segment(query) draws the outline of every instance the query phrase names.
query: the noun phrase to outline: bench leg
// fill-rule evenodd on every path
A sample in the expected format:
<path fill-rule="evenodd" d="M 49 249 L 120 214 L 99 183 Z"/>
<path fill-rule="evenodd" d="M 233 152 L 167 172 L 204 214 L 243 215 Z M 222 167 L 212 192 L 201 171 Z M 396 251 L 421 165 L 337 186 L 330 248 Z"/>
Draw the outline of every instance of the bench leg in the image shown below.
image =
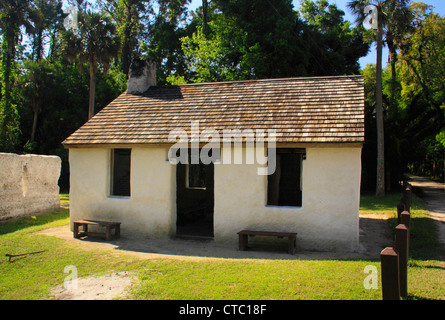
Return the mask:
<path fill-rule="evenodd" d="M 239 250 L 241 251 L 245 251 L 247 248 L 248 241 L 248 237 L 249 236 L 240 234 L 239 237 Z"/>
<path fill-rule="evenodd" d="M 74 238 L 79 238 L 79 225 L 80 224 L 74 223 L 73 230 L 73 234 Z"/>
<path fill-rule="evenodd" d="M 105 240 L 108 241 L 110 240 L 111 231 L 111 227 L 110 226 L 106 226 Z"/>
<path fill-rule="evenodd" d="M 296 238 L 294 237 L 289 237 L 289 254 L 293 255 L 294 253 L 295 255 L 296 247 Z"/>
<path fill-rule="evenodd" d="M 115 235 L 116 239 L 120 238 L 120 225 L 118 225 L 120 224 L 116 225 L 115 230 Z"/>

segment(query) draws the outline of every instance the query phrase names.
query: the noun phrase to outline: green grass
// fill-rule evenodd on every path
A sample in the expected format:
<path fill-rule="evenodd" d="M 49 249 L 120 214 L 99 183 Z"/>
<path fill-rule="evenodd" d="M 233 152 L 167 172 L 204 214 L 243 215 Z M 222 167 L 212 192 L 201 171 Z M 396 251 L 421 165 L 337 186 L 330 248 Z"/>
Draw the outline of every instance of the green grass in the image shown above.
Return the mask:
<path fill-rule="evenodd" d="M 367 261 L 317 261 L 252 260 L 214 260 L 170 262 L 166 260 L 157 262 L 155 269 L 145 269 L 139 276 L 142 284 L 134 289 L 133 297 L 137 299 L 227 299 L 242 300 L 247 299 L 270 300 L 283 300 L 306 299 L 316 300 L 325 299 L 333 300 L 360 299 L 380 299 L 380 292 L 376 290 L 366 290 L 363 285 L 364 275 L 363 271 L 366 265 L 372 264 L 378 267 L 378 263 Z"/>
<path fill-rule="evenodd" d="M 370 214 L 389 215 L 395 217 L 397 216 L 396 206 L 400 201 L 401 197 L 401 193 L 391 193 L 383 197 L 378 197 L 366 195 L 360 197 L 360 213 L 366 214 Z M 419 202 L 417 198 L 413 198 L 413 202 L 417 206 Z"/>
<path fill-rule="evenodd" d="M 65 204 L 69 204 L 69 193 L 63 193 L 61 194 L 60 195 L 60 201 L 61 205 Z"/>
<path fill-rule="evenodd" d="M 445 249 L 438 240 L 438 228 L 436 223 L 428 217 L 428 211 L 419 197 L 413 196 L 412 200 L 411 209 L 410 240 L 411 238 L 410 249 L 410 255 L 412 259 L 416 259 L 427 260 L 436 258 L 445 259 Z M 379 198 L 372 196 L 361 196 L 360 214 L 369 214 L 384 215 L 388 220 L 391 230 L 394 230 L 398 223 L 396 206 L 401 197 L 399 193 L 387 194 L 384 198 Z"/>
<path fill-rule="evenodd" d="M 265 300 L 274 299 L 336 300 L 359 299 L 370 300 L 381 299 L 380 275 L 378 278 L 378 289 L 364 289 L 363 282 L 367 274 L 363 273 L 366 265 L 374 265 L 380 273 L 380 264 L 378 260 L 361 261 L 347 260 L 277 260 L 255 259 L 178 259 L 172 258 L 144 259 L 131 255 L 103 249 L 90 249 L 56 238 L 35 233 L 47 228 L 69 224 L 68 210 L 61 210 L 54 213 L 27 218 L 19 221 L 0 224 L 0 299 L 49 299 L 51 288 L 62 285 L 65 278 L 64 267 L 72 265 L 76 266 L 80 277 L 107 274 L 125 270 L 137 275 L 139 281 L 131 287 L 130 299 L 191 299 L 221 299 L 225 300 L 254 299 Z M 416 207 L 412 213 L 412 232 L 414 236 L 411 243 L 413 252 L 408 271 L 409 291 L 410 299 L 445 299 L 445 289 L 443 285 L 445 263 L 436 257 L 443 252 L 431 232 L 432 221 L 427 218 L 423 207 Z M 375 210 L 390 212 L 394 206 L 391 195 L 382 199 L 363 198 L 362 211 Z M 19 253 L 48 250 L 44 253 L 14 258 L 12 262 L 8 262 L 7 253 Z"/>
<path fill-rule="evenodd" d="M 445 300 L 445 287 L 444 283 L 445 271 L 445 248 L 438 240 L 438 226 L 428 215 L 428 211 L 421 200 L 417 197 L 413 196 L 411 205 L 410 236 L 410 259 L 408 265 L 408 298 L 413 300 L 422 299 L 434 299 Z M 384 198 L 377 198 L 373 196 L 361 196 L 360 214 L 372 214 L 383 215 L 388 219 L 388 223 L 394 235 L 394 230 L 398 223 L 396 205 L 401 199 L 400 193 L 387 194 Z"/>

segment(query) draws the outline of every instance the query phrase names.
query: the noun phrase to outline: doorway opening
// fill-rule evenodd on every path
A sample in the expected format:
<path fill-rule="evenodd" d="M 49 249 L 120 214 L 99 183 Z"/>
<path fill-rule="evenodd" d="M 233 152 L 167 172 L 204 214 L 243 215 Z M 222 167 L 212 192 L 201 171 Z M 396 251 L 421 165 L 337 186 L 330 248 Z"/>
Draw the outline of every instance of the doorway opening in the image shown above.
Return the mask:
<path fill-rule="evenodd" d="M 208 238 L 214 238 L 214 167 L 213 163 L 206 165 L 200 162 L 197 164 L 192 164 L 189 160 L 189 164 L 178 164 L 176 173 L 177 187 L 176 201 L 177 209 L 176 236 L 181 237 Z"/>

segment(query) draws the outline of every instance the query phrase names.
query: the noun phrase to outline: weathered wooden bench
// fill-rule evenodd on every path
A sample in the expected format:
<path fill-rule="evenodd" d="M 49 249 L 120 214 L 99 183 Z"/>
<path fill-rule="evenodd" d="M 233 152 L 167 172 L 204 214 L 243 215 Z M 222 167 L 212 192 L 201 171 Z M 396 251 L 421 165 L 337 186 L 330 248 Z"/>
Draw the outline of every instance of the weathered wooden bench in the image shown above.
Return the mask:
<path fill-rule="evenodd" d="M 74 238 L 79 238 L 83 236 L 94 235 L 88 232 L 88 226 L 91 225 L 105 227 L 105 240 L 110 240 L 111 236 L 111 230 L 114 229 L 114 238 L 116 239 L 120 237 L 120 227 L 121 223 L 119 222 L 100 221 L 96 220 L 80 220 L 73 222 L 73 234 Z M 84 228 L 81 233 L 80 227 Z"/>
<path fill-rule="evenodd" d="M 295 254 L 296 248 L 296 239 L 297 233 L 285 232 L 260 231 L 256 230 L 243 230 L 238 232 L 239 240 L 239 250 L 243 251 L 248 249 L 248 236 L 271 236 L 281 238 L 288 237 L 288 253 Z"/>

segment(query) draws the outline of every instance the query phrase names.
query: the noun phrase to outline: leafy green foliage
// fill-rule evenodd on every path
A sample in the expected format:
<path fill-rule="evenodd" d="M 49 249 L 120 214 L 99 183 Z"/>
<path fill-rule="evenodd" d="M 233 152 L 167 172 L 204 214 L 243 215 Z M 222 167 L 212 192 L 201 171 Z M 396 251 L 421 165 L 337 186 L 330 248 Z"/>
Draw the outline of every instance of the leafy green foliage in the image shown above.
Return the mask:
<path fill-rule="evenodd" d="M 363 41 L 363 31 L 361 27 L 353 27 L 350 23 L 343 20 L 344 13 L 325 1 L 314 3 L 307 1 L 302 3 L 303 20 L 293 7 L 291 1 L 279 0 L 261 0 L 256 1 L 215 1 L 209 4 L 207 15 L 207 32 L 204 32 L 203 21 L 203 14 L 194 15 L 190 26 L 195 28 L 192 34 L 182 38 L 182 49 L 186 58 L 188 70 L 185 74 L 176 74 L 170 77 L 171 82 L 183 78 L 193 82 L 236 80 L 316 75 L 331 75 L 354 74 L 359 72 L 358 59 L 368 53 L 369 45 Z"/>
<path fill-rule="evenodd" d="M 426 175 L 436 179 L 443 180 L 445 171 L 444 166 L 445 147 L 444 143 L 445 121 L 444 71 L 445 65 L 445 19 L 433 13 L 430 7 L 416 3 L 411 6 L 416 27 L 403 38 L 402 45 L 395 64 L 396 78 L 392 82 L 392 65 L 383 72 L 383 98 L 385 114 L 386 140 L 388 144 L 387 151 L 390 155 L 387 159 L 388 168 L 393 186 L 397 184 L 402 174 L 409 170 L 413 173 Z M 373 122 L 373 113 L 375 102 L 375 65 L 369 65 L 363 72 L 365 78 L 367 139 L 370 143 L 364 148 L 364 169 L 366 178 L 372 171 L 372 160 L 375 156 L 372 143 L 375 129 Z M 398 89 L 393 91 L 393 85 Z"/>
<path fill-rule="evenodd" d="M 158 84 L 219 81 L 302 76 L 355 74 L 360 73 L 358 59 L 367 54 L 373 35 L 343 18 L 345 13 L 327 0 L 301 0 L 298 8 L 289 0 L 219 1 L 203 1 L 204 5 L 193 12 L 188 11 L 189 0 L 100 0 L 95 8 L 87 1 L 70 1 L 80 9 L 78 30 L 65 30 L 62 23 L 67 14 L 62 12 L 60 0 L 0 0 L 1 52 L 0 151 L 54 154 L 61 156 L 63 161 L 61 182 L 62 188 L 68 188 L 67 152 L 60 143 L 88 120 L 88 107 L 94 90 L 93 111 L 98 112 L 126 89 L 128 67 L 134 57 L 157 61 Z M 390 176 L 395 182 L 406 168 L 421 167 L 438 178 L 443 171 L 444 120 L 444 33 L 443 18 L 434 14 L 429 6 L 413 3 L 410 18 L 417 28 L 403 30 L 396 25 L 387 26 L 393 37 L 385 39 L 387 45 L 393 44 L 398 52 L 397 59 L 390 58 L 395 67 L 383 72 L 383 102 L 385 118 L 387 148 Z M 373 185 L 376 154 L 375 98 L 376 68 L 371 66 L 361 71 L 365 75 L 366 91 L 366 143 L 363 151 L 364 159 L 363 182 L 365 186 Z M 393 5 L 395 0 L 387 0 L 384 4 Z M 20 35 L 30 40 L 21 43 Z"/>
<path fill-rule="evenodd" d="M 2 33 L 1 58 L 0 73 L 1 71 L 1 83 L 0 118 L 0 149 L 12 152 L 17 145 L 20 132 L 18 127 L 20 122 L 13 86 L 16 76 L 16 49 L 18 45 L 21 32 L 20 29 L 23 25 L 28 33 L 33 32 L 33 27 L 29 20 L 30 13 L 32 12 L 32 4 L 30 0 L 2 0 L 0 3 L 0 28 Z"/>
<path fill-rule="evenodd" d="M 317 74 L 341 75 L 342 74 L 357 74 L 360 69 L 358 62 L 359 59 L 367 54 L 369 49 L 369 45 L 364 38 L 364 28 L 360 25 L 353 27 L 351 23 L 343 19 L 344 12 L 338 9 L 335 4 L 331 4 L 326 0 L 319 0 L 315 1 L 301 0 L 301 11 L 303 18 L 309 25 L 309 38 L 307 42 L 311 44 L 310 64 L 318 69 Z"/>

